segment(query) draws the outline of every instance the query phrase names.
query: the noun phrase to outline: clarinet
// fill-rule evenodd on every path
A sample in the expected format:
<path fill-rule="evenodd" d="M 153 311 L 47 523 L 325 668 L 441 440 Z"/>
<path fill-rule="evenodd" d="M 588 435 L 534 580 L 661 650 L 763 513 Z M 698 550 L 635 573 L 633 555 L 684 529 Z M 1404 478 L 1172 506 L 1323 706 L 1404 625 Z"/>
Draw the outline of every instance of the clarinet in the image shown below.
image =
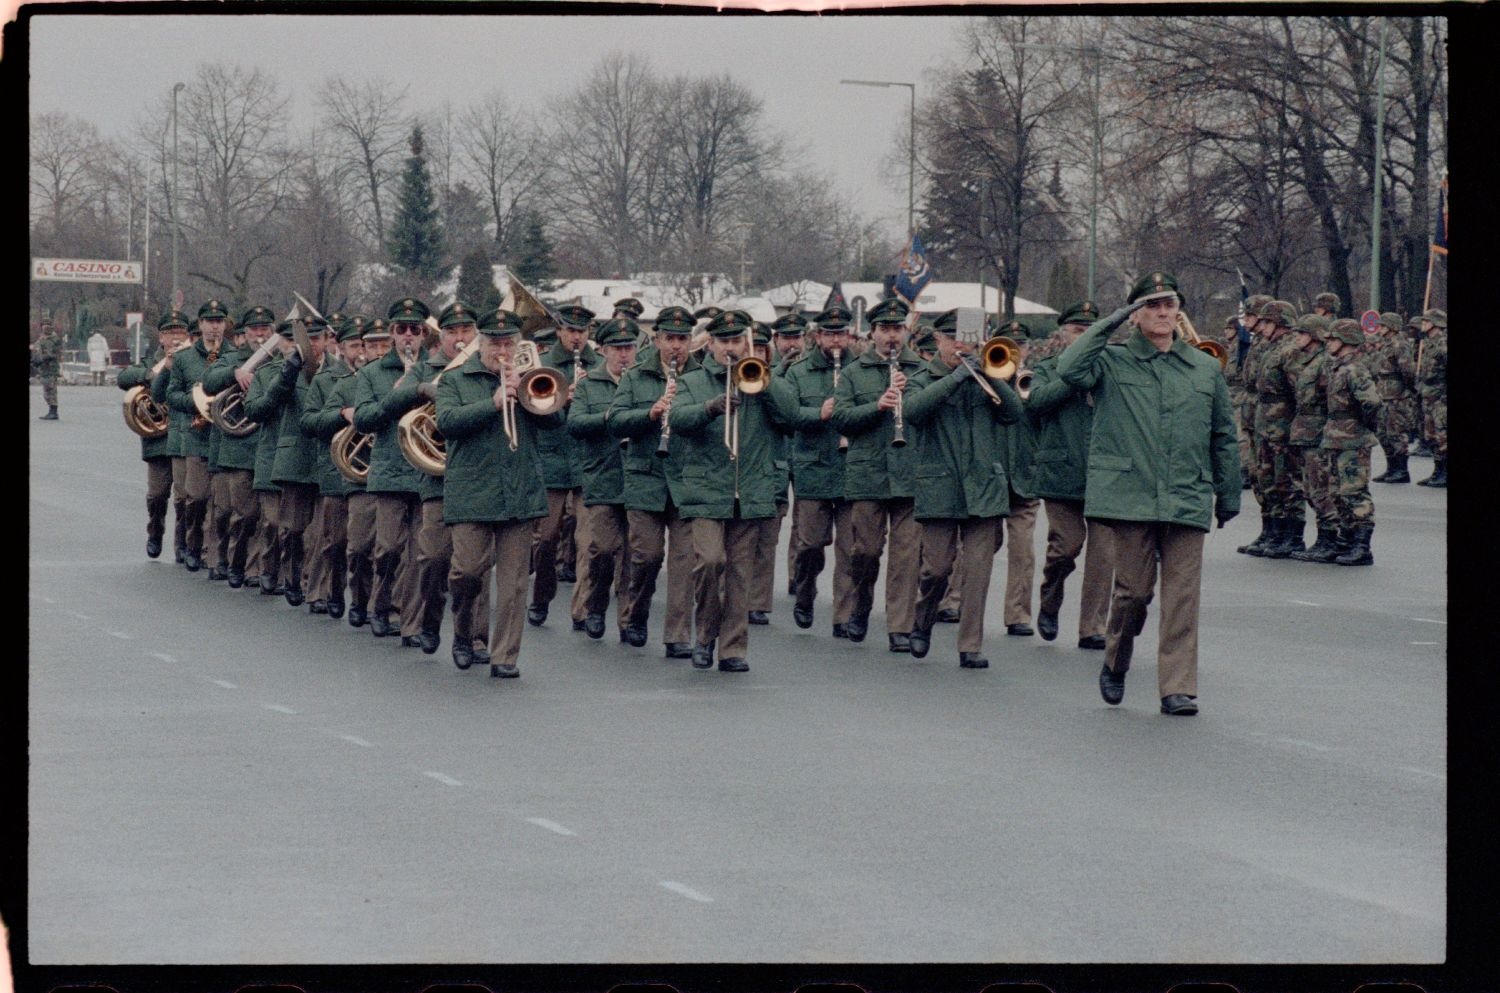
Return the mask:
<path fill-rule="evenodd" d="M 669 418 L 671 410 L 672 402 L 669 398 L 662 417 L 662 426 L 660 431 L 659 444 L 656 450 L 657 458 L 668 458 L 670 437 L 671 432 Z M 677 361 L 674 357 L 668 368 L 666 379 L 668 386 L 675 384 L 677 369 Z"/>
<path fill-rule="evenodd" d="M 842 349 L 834 349 L 832 357 L 833 368 L 832 385 L 836 392 L 840 380 Z M 840 435 L 838 439 L 838 451 L 842 454 L 846 454 L 849 442 L 846 436 Z"/>
<path fill-rule="evenodd" d="M 894 421 L 891 447 L 896 448 L 903 447 L 906 443 L 904 436 L 904 424 L 901 404 L 899 402 L 892 411 Z M 890 387 L 895 388 L 895 378 L 899 364 L 898 359 L 901 345 L 897 343 L 891 350 L 889 363 L 890 377 Z"/>

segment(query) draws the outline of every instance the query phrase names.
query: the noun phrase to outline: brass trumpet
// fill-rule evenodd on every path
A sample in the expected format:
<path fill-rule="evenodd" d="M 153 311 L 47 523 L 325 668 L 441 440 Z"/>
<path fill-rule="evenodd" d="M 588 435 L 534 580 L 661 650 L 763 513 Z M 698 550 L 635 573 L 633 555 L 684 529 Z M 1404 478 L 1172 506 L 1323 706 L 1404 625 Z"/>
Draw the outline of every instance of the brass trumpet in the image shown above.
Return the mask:
<path fill-rule="evenodd" d="M 1023 368 L 1017 372 L 1014 382 L 1014 388 L 1023 401 L 1028 399 L 1031 390 L 1034 374 L 1031 369 Z"/>
<path fill-rule="evenodd" d="M 1177 317 L 1178 329 L 1187 341 L 1195 347 L 1218 360 L 1222 369 L 1226 369 L 1229 358 L 1229 351 L 1219 342 L 1200 338 L 1185 312 L 1179 311 Z"/>
<path fill-rule="evenodd" d="M 751 354 L 732 362 L 726 376 L 725 439 L 731 461 L 738 460 L 740 413 L 735 405 L 739 394 L 754 395 L 764 391 L 770 385 L 770 368 L 766 362 Z M 747 342 L 753 342 L 747 328 L 746 337 Z"/>

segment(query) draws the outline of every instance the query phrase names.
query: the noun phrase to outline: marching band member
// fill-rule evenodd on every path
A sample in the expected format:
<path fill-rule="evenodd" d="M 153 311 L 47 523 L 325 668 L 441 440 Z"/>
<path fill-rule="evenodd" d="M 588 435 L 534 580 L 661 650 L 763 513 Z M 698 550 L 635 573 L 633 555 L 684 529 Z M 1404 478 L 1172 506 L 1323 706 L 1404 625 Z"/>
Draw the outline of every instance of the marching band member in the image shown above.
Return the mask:
<path fill-rule="evenodd" d="M 172 480 L 171 432 L 158 438 L 141 438 L 141 458 L 145 462 L 147 474 L 146 499 L 148 517 L 146 551 L 148 558 L 156 559 L 161 552 Z M 178 311 L 169 311 L 158 320 L 158 348 L 150 354 L 143 352 L 137 362 L 119 373 L 117 384 L 124 391 L 141 385 L 151 392 L 153 384 L 151 370 L 160 363 L 164 365 L 157 376 L 169 375 L 172 353 L 188 344 L 186 318 Z"/>

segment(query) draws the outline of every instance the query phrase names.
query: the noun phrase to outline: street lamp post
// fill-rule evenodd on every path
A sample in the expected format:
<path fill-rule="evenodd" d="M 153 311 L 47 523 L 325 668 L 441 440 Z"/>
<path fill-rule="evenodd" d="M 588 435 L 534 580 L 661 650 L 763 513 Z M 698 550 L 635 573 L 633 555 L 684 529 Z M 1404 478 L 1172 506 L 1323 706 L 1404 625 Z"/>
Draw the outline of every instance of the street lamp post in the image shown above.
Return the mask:
<path fill-rule="evenodd" d="M 1380 304 L 1382 212 L 1384 89 L 1384 68 L 1387 33 L 1389 21 L 1382 17 L 1377 73 L 1376 117 L 1374 140 L 1374 178 L 1373 183 L 1370 310 L 1380 311 Z"/>
<path fill-rule="evenodd" d="M 915 169 L 915 98 L 916 84 L 908 82 L 888 81 L 856 80 L 840 80 L 841 85 L 855 85 L 881 88 L 904 87 L 910 89 L 909 169 L 908 214 L 908 240 L 914 233 L 914 191 Z"/>
<path fill-rule="evenodd" d="M 1020 42 L 1015 45 L 1020 48 L 1066 51 L 1083 54 L 1093 59 L 1093 95 L 1092 106 L 1093 130 L 1091 200 L 1089 230 L 1088 299 L 1095 298 L 1097 246 L 1097 222 L 1102 151 L 1102 143 L 1100 109 L 1101 95 L 1101 70 L 1102 52 L 1097 46 L 1075 46 Z"/>
<path fill-rule="evenodd" d="M 178 252 L 179 230 L 177 197 L 178 187 L 178 95 L 185 87 L 185 83 L 179 82 L 174 85 L 172 92 L 172 115 L 173 147 L 171 209 L 173 223 L 172 240 L 172 272 L 171 276 L 172 296 L 172 306 L 177 307 L 178 283 Z"/>

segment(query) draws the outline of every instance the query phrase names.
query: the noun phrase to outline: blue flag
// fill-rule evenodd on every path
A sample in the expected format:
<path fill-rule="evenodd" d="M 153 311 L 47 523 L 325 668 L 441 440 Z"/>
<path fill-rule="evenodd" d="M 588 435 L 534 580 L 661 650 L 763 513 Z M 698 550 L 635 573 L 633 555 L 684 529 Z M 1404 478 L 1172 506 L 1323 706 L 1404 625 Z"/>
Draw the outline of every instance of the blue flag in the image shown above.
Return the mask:
<path fill-rule="evenodd" d="M 918 236 L 914 232 L 909 246 L 903 253 L 893 289 L 914 310 L 918 295 L 931 279 L 931 274 L 924 248 Z"/>

